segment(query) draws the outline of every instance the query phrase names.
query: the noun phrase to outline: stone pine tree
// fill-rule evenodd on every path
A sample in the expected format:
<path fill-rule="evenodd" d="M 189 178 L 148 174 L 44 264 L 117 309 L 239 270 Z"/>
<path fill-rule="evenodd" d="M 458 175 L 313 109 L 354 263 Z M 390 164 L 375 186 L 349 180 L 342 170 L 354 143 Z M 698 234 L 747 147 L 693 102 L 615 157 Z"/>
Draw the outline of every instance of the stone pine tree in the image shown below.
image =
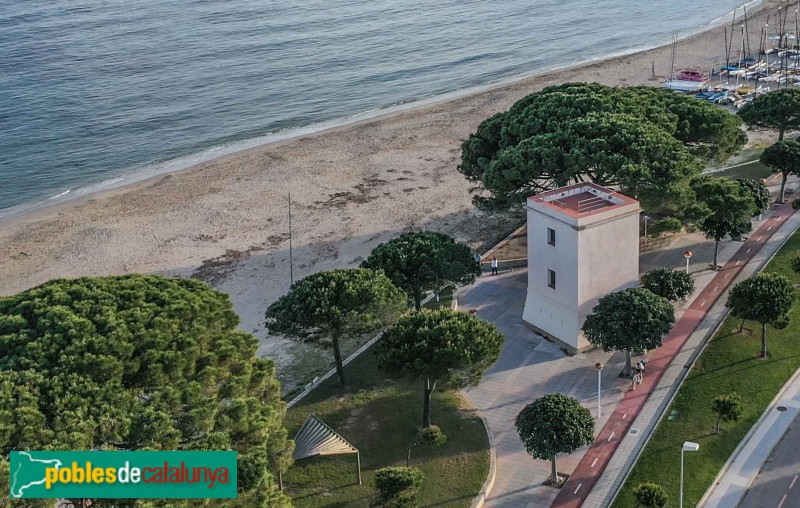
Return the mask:
<path fill-rule="evenodd" d="M 714 257 L 713 264 L 715 270 L 718 266 L 718 255 L 720 241 L 727 237 L 739 241 L 743 235 L 752 229 L 751 219 L 756 211 L 756 203 L 749 189 L 735 181 L 713 177 L 702 177 L 694 180 L 692 186 L 696 194 L 698 203 L 697 213 L 704 218 L 698 222 L 698 226 L 708 239 L 713 239 L 715 243 Z"/>
<path fill-rule="evenodd" d="M 675 321 L 673 308 L 668 300 L 644 288 L 630 288 L 601 297 L 590 315 L 586 317 L 582 329 L 589 342 L 606 350 L 626 351 L 626 362 L 624 374 L 629 376 L 631 369 L 631 352 L 660 347 L 664 336 L 670 331 Z"/>
<path fill-rule="evenodd" d="M 440 233 L 428 231 L 423 231 L 403 234 L 399 237 L 377 246 L 363 263 L 362 267 L 383 271 L 395 285 L 405 291 L 414 302 L 416 310 L 420 310 L 424 292 L 432 290 L 438 291 L 448 286 L 458 286 L 472 283 L 480 273 L 480 267 L 467 246 L 457 242 L 450 236 Z"/>
<path fill-rule="evenodd" d="M 406 310 L 406 296 L 383 273 L 363 268 L 324 271 L 308 276 L 292 285 L 289 292 L 270 305 L 266 312 L 267 326 L 270 333 L 281 334 L 293 338 L 329 345 L 333 348 L 335 364 L 340 386 L 345 386 L 345 377 L 340 343 L 343 337 L 379 331 L 396 320 Z"/>
<path fill-rule="evenodd" d="M 760 162 L 768 167 L 772 168 L 773 172 L 781 174 L 780 204 L 785 202 L 785 186 L 789 175 L 792 174 L 796 175 L 800 174 L 800 142 L 794 141 L 780 141 L 765 149 L 760 156 Z"/>
<path fill-rule="evenodd" d="M 5 492 L 9 493 L 7 456 L 11 450 L 229 450 L 238 451 L 238 499 L 216 500 L 216 507 L 289 507 L 291 502 L 276 489 L 275 475 L 286 466 L 293 448 L 282 425 L 285 412 L 272 360 L 255 357 L 258 339 L 237 329 L 238 319 L 227 295 L 214 291 L 200 281 L 146 275 L 57 280 L 0 300 L 0 459 Z M 183 508 L 197 505 L 193 500 L 172 499 L 167 502 L 155 500 L 123 500 L 123 506 L 167 506 Z M 92 499 L 91 506 L 100 508 L 121 506 L 121 500 Z M 38 505 L 38 500 L 26 500 L 25 506 L 53 506 L 52 500 Z M 88 500 L 74 500 L 78 506 L 88 506 Z"/>
<path fill-rule="evenodd" d="M 743 408 L 741 398 L 737 393 L 734 392 L 729 394 L 717 396 L 712 401 L 712 409 L 718 417 L 714 427 L 714 433 L 719 434 L 721 421 L 737 421 L 743 412 Z"/>
<path fill-rule="evenodd" d="M 700 102 L 673 91 L 646 87 L 610 87 L 592 83 L 571 83 L 546 88 L 521 99 L 507 111 L 495 114 L 481 123 L 462 145 L 462 158 L 457 170 L 476 186 L 474 200 L 479 207 L 494 209 L 523 207 L 527 196 L 579 181 L 593 181 L 601 185 L 617 186 L 623 193 L 638 198 L 650 215 L 680 215 L 693 198 L 687 182 L 702 171 L 704 160 L 723 160 L 740 149 L 747 140 L 739 118 L 709 104 Z"/>
<path fill-rule="evenodd" d="M 662 508 L 666 506 L 669 498 L 667 493 L 663 487 L 655 483 L 648 482 L 638 484 L 633 493 L 638 507 L 655 508 Z"/>
<path fill-rule="evenodd" d="M 529 454 L 537 459 L 551 460 L 551 483 L 558 486 L 557 458 L 559 454 L 570 453 L 593 442 L 594 438 L 595 423 L 589 410 L 580 405 L 576 399 L 560 394 L 552 394 L 544 396 L 525 406 L 515 419 L 515 426 L 522 442 Z"/>
<path fill-rule="evenodd" d="M 642 287 L 649 290 L 653 293 L 670 301 L 677 301 L 687 297 L 695 288 L 695 283 L 693 278 L 689 274 L 682 270 L 675 270 L 671 268 L 662 268 L 652 270 L 644 274 L 641 279 Z"/>
<path fill-rule="evenodd" d="M 379 370 L 406 375 L 421 380 L 423 384 L 423 407 L 422 428 L 428 428 L 431 424 L 431 398 L 438 381 L 449 382 L 459 387 L 477 384 L 483 374 L 498 358 L 505 337 L 491 324 L 466 313 L 442 309 L 436 311 L 423 311 L 404 316 L 386 330 L 376 347 Z"/>
<path fill-rule="evenodd" d="M 741 186 L 748 191 L 753 198 L 755 206 L 753 213 L 753 217 L 759 216 L 767 211 L 772 203 L 772 197 L 765 180 L 755 180 L 744 178 L 735 179 Z"/>
<path fill-rule="evenodd" d="M 790 88 L 777 90 L 757 96 L 754 100 L 741 108 L 737 114 L 749 127 L 757 129 L 770 129 L 777 130 L 779 134 L 778 141 L 783 141 L 785 132 L 800 129 L 800 89 Z"/>
<path fill-rule="evenodd" d="M 772 273 L 760 273 L 737 284 L 730 291 L 726 305 L 734 316 L 743 319 L 759 322 L 762 328 L 761 332 L 761 354 L 762 358 L 767 358 L 767 350 L 766 333 L 768 324 L 781 326 L 784 321 L 788 320 L 788 314 L 794 304 L 795 298 L 794 288 L 790 280 L 783 275 Z"/>

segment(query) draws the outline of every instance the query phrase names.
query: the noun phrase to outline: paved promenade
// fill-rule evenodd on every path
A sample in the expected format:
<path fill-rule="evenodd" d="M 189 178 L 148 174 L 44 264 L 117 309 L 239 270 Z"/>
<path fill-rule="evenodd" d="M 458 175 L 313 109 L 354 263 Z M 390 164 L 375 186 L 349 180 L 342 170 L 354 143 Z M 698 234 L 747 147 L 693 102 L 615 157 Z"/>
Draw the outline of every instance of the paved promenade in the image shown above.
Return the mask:
<path fill-rule="evenodd" d="M 497 466 L 496 480 L 485 505 L 491 507 L 541 507 L 551 505 L 559 491 L 545 484 L 550 472 L 549 462 L 532 459 L 524 450 L 514 427 L 514 419 L 523 406 L 548 393 L 562 393 L 576 398 L 596 416 L 597 412 L 597 375 L 594 365 L 600 361 L 607 366 L 602 372 L 602 417 L 597 423 L 598 430 L 604 426 L 629 389 L 629 379 L 618 377 L 624 364 L 624 353 L 607 353 L 598 349 L 572 357 L 526 327 L 521 318 L 526 295 L 527 269 L 480 277 L 474 285 L 459 290 L 459 307 L 463 310 L 476 309 L 479 317 L 494 322 L 506 336 L 506 343 L 498 361 L 484 376 L 480 384 L 464 391 L 467 398 L 485 417 L 496 446 Z M 698 288 L 685 303 L 676 306 L 676 317 L 680 318 L 705 286 L 718 273 L 707 269 L 713 258 L 713 243 L 707 242 L 700 233 L 680 236 L 666 249 L 645 254 L 640 259 L 641 272 L 660 267 L 685 267 L 684 252 L 688 249 L 695 252 L 689 267 Z M 558 458 L 559 472 L 572 474 L 588 447 Z M 723 262 L 733 257 L 742 243 L 726 241 L 721 244 L 719 260 Z"/>
<path fill-rule="evenodd" d="M 682 380 L 696 353 L 724 315 L 724 302 L 727 289 L 738 277 L 745 278 L 756 272 L 800 223 L 800 216 L 794 216 L 788 203 L 780 207 L 752 233 L 750 237 L 696 297 L 665 340 L 662 347 L 651 353 L 646 377 L 641 390 L 628 393 L 598 436 L 553 504 L 560 508 L 586 506 L 608 506 L 641 450 L 647 437 Z"/>

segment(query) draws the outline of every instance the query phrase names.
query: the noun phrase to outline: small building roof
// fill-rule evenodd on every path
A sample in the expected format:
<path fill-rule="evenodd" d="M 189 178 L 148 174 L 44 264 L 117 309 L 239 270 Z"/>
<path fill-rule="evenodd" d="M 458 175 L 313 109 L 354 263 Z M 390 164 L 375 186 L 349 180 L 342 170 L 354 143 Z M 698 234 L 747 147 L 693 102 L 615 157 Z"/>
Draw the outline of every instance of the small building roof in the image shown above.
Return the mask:
<path fill-rule="evenodd" d="M 609 211 L 613 209 L 639 203 L 634 199 L 591 182 L 583 182 L 537 194 L 529 198 L 529 200 L 543 205 L 562 214 L 575 218 L 581 218 Z"/>

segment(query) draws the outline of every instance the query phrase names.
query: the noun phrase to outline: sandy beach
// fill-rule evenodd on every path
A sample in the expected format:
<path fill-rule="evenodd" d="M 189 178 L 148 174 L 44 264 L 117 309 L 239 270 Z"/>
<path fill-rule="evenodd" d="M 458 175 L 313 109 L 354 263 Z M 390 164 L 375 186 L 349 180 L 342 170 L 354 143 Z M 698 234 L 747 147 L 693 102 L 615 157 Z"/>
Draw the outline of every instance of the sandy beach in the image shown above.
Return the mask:
<path fill-rule="evenodd" d="M 292 195 L 294 279 L 320 270 L 356 265 L 378 244 L 410 229 L 430 229 L 448 233 L 476 248 L 515 228 L 510 218 L 479 213 L 471 204 L 470 185 L 455 169 L 460 159 L 460 144 L 483 119 L 512 105 L 518 99 L 545 86 L 574 81 L 592 81 L 610 85 L 656 85 L 669 75 L 672 47 L 668 46 L 528 78 L 465 97 L 433 104 L 246 151 L 126 187 L 91 195 L 0 222 L 0 295 L 12 294 L 54 278 L 145 272 L 200 277 L 230 295 L 242 320 L 241 328 L 262 338 L 261 354 L 275 358 L 286 386 L 303 381 L 316 364 L 303 358 L 311 349 L 265 335 L 263 314 L 266 306 L 289 289 L 287 195 Z M 681 41 L 676 46 L 676 68 L 712 69 L 725 61 L 723 27 L 719 26 Z M 751 46 L 757 48 L 758 32 L 775 3 L 770 2 L 750 19 Z M 657 77 L 650 76 L 653 64 Z"/>

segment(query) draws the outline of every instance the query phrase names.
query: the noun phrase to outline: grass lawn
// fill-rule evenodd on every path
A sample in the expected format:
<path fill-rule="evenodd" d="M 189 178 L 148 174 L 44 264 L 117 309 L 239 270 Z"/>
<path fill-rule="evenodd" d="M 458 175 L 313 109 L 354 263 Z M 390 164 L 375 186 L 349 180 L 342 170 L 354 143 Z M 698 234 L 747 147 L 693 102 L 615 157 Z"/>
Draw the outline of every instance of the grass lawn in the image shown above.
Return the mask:
<path fill-rule="evenodd" d="M 660 484 L 669 492 L 669 506 L 677 505 L 679 497 L 680 446 L 685 440 L 700 443 L 699 452 L 685 454 L 685 472 L 684 497 L 686 506 L 695 506 L 743 437 L 760 416 L 782 386 L 800 366 L 800 349 L 797 341 L 800 334 L 800 305 L 796 305 L 791 314 L 791 324 L 781 332 L 768 326 L 767 344 L 770 357 L 765 360 L 760 358 L 760 324 L 751 322 L 746 322 L 744 333 L 738 333 L 739 320 L 729 317 L 707 346 L 681 387 L 673 403 L 658 426 L 613 506 L 619 508 L 636 507 L 632 492 L 639 483 L 649 481 Z M 723 423 L 720 435 L 711 434 L 717 416 L 711 411 L 711 401 L 715 396 L 736 391 L 744 401 L 744 414 L 738 422 Z M 800 277 L 791 270 L 790 259 L 800 248 L 800 233 L 795 233 L 770 263 L 765 271 L 786 274 L 795 284 L 800 283 Z"/>
<path fill-rule="evenodd" d="M 773 173 L 772 169 L 760 163 L 760 162 L 757 158 L 749 163 L 734 167 L 717 173 L 715 175 L 733 179 L 742 178 L 757 180 L 767 178 Z"/>
<path fill-rule="evenodd" d="M 301 402 L 288 411 L 285 423 L 292 438 L 309 413 L 314 413 L 361 451 L 363 485 L 357 485 L 355 455 L 306 459 L 298 462 L 284 476 L 284 485 L 297 507 L 367 507 L 374 493 L 374 470 L 388 466 L 405 465 L 408 447 L 415 441 L 422 414 L 422 383 L 390 378 L 377 371 L 371 349 L 346 366 L 345 371 L 349 384 L 345 392 L 340 392 L 335 377 L 324 383 Z M 421 468 L 425 475 L 419 495 L 419 506 L 454 507 L 468 507 L 481 488 L 487 476 L 489 467 L 488 439 L 481 421 L 453 389 L 436 390 L 432 404 L 432 422 L 442 428 L 449 439 L 439 447 L 413 447 L 410 466 Z"/>
<path fill-rule="evenodd" d="M 453 299 L 453 288 L 448 288 L 440 293 L 439 298 L 440 296 L 438 303 L 435 297 L 422 306 L 422 308 L 435 310 L 441 308 L 451 308 Z"/>

